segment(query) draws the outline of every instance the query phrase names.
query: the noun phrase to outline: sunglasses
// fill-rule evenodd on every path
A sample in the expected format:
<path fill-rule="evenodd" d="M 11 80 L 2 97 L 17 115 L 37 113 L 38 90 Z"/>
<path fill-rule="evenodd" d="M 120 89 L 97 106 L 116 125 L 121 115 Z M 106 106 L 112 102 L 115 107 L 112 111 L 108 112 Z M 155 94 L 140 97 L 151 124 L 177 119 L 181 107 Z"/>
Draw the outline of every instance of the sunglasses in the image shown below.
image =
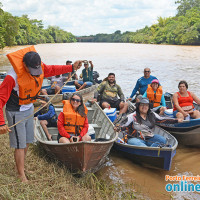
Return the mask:
<path fill-rule="evenodd" d="M 72 101 L 80 103 L 78 102 L 81 102 L 81 99 L 79 99 L 71 98 Z"/>
<path fill-rule="evenodd" d="M 149 73 L 151 71 L 143 71 Z"/>

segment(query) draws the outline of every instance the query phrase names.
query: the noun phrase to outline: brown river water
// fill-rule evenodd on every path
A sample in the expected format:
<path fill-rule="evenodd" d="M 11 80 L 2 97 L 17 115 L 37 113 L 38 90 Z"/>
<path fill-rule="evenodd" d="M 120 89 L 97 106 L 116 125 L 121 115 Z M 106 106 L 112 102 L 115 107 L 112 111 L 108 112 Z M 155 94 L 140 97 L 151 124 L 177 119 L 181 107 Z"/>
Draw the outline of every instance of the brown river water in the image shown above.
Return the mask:
<path fill-rule="evenodd" d="M 163 87 L 164 92 L 175 92 L 178 90 L 177 86 L 179 81 L 183 79 L 187 81 L 189 85 L 189 90 L 195 92 L 196 95 L 200 97 L 199 77 L 200 73 L 200 47 L 196 46 L 178 46 L 135 44 L 111 43 L 72 43 L 68 44 L 44 44 L 36 45 L 35 48 L 41 56 L 42 60 L 45 64 L 65 64 L 66 60 L 70 60 L 74 61 L 79 59 L 92 60 L 94 65 L 94 70 L 98 71 L 102 79 L 106 77 L 109 72 L 115 72 L 117 82 L 121 87 L 126 97 L 129 97 L 136 82 L 143 74 L 143 68 L 150 67 L 153 75 L 159 79 Z M 178 199 L 183 200 L 187 199 L 200 200 L 200 193 L 190 192 L 178 192 L 168 193 L 165 189 L 166 183 L 173 183 L 165 180 L 165 175 L 176 176 L 180 176 L 184 175 L 191 176 L 195 176 L 200 175 L 200 148 L 178 147 L 173 161 L 172 166 L 170 171 L 163 171 L 147 168 L 134 163 L 120 156 L 115 152 L 111 153 L 105 167 L 98 172 L 96 176 L 111 180 L 115 183 L 117 182 L 124 183 L 133 183 L 133 190 L 145 195 L 145 199 Z M 7 52 L 8 53 L 24 47 L 22 46 L 0 49 L 0 71 L 7 71 L 12 67 L 6 57 Z M 200 181 L 191 183 L 200 184 Z M 80 74 L 80 70 L 76 73 Z"/>

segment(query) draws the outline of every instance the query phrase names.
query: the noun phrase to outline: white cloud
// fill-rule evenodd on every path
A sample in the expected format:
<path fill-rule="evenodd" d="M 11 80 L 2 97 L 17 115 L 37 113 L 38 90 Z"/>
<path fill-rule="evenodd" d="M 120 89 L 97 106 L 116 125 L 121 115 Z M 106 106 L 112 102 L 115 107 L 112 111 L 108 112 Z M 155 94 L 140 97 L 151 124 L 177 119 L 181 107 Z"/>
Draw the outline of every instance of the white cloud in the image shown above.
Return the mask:
<path fill-rule="evenodd" d="M 156 22 L 159 16 L 165 17 L 174 16 L 176 13 L 176 6 L 173 0 L 101 0 L 102 1 L 96 0 L 40 0 L 29 1 L 25 0 L 0 0 L 3 5 L 3 10 L 9 12 L 15 16 L 21 16 L 26 13 L 31 19 L 35 19 L 42 20 L 46 28 L 49 25 L 55 25 L 67 31 L 71 32 L 76 35 L 87 35 L 99 33 L 112 33 L 117 30 L 126 31 L 134 31 L 138 29 L 142 28 L 146 25 L 150 26 L 151 24 Z"/>

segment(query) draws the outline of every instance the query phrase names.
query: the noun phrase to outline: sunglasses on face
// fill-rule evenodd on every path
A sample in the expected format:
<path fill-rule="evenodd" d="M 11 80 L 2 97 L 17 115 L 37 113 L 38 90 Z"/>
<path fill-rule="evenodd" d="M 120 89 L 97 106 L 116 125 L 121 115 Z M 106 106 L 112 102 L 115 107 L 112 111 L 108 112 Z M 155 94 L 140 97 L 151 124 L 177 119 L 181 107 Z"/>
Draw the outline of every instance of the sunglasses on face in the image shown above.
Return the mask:
<path fill-rule="evenodd" d="M 145 73 L 147 73 L 145 72 L 150 73 L 150 71 L 144 71 Z"/>
<path fill-rule="evenodd" d="M 81 102 L 81 99 L 79 99 L 71 98 L 72 101 L 80 103 L 78 102 Z"/>

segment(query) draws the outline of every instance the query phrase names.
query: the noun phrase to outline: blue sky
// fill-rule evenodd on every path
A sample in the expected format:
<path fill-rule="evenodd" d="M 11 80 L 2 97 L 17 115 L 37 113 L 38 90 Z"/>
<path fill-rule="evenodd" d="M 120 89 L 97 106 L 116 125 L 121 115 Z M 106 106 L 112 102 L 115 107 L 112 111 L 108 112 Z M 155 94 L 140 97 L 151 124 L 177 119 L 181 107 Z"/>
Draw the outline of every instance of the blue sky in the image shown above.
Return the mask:
<path fill-rule="evenodd" d="M 159 16 L 164 17 L 174 16 L 176 13 L 176 9 L 175 0 L 0 0 L 3 5 L 3 10 L 9 12 L 15 16 L 21 16 L 26 13 L 30 19 L 35 19 L 42 20 L 45 28 L 49 25 L 55 25 L 60 27 L 60 28 L 70 32 L 75 35 L 88 35 L 100 33 L 112 33 L 117 30 L 121 30 L 122 32 L 129 31 L 134 31 L 143 28 L 147 25 L 149 26 L 157 22 L 157 19 Z"/>

